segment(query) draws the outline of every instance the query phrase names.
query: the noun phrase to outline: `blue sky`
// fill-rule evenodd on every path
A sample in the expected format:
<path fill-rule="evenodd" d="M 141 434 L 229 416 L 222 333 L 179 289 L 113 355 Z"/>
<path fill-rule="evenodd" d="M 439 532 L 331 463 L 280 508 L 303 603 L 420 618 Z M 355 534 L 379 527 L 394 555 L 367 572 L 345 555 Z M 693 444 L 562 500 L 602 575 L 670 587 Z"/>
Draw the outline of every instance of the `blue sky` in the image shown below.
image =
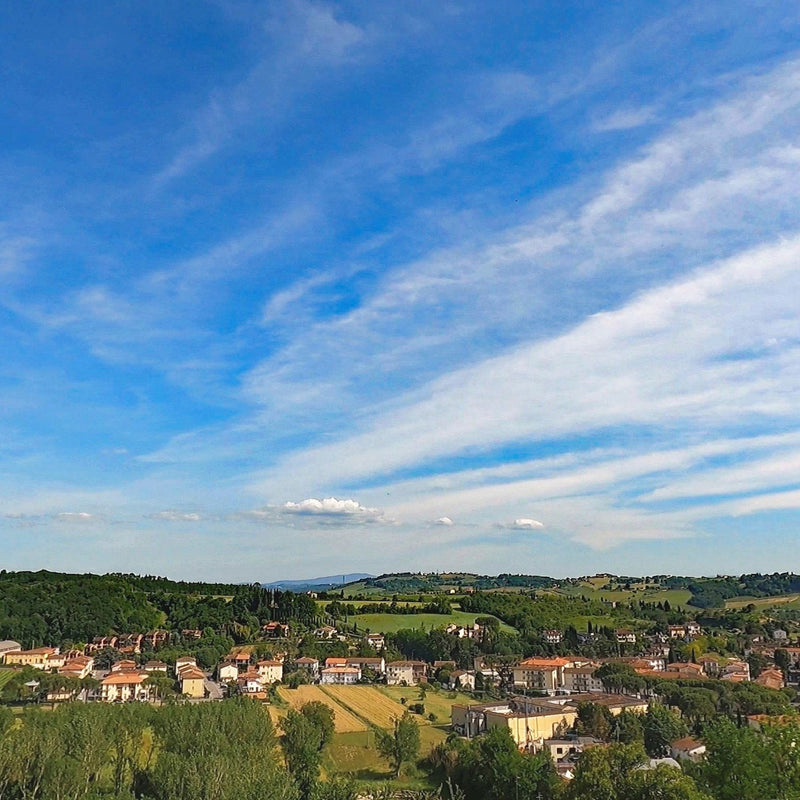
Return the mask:
<path fill-rule="evenodd" d="M 578 575 L 605 570 L 633 574 L 796 570 L 800 487 L 800 10 L 790 2 L 506 2 L 374 3 L 236 0 L 216 3 L 33 3 L 3 9 L 0 27 L 0 538 L 3 567 L 138 572 L 233 580 L 279 579 L 349 571 L 452 570 Z"/>

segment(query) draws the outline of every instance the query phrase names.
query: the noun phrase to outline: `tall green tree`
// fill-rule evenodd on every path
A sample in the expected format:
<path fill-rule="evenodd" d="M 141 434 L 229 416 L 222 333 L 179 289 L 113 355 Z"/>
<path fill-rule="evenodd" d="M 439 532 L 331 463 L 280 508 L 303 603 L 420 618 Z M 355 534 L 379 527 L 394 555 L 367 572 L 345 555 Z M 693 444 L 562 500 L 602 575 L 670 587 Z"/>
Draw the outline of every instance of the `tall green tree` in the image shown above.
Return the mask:
<path fill-rule="evenodd" d="M 315 791 L 319 777 L 321 761 L 320 736 L 312 721 L 298 711 L 290 710 L 287 715 L 281 722 L 283 733 L 280 743 L 285 755 L 286 763 L 302 797 L 311 797 Z"/>
<path fill-rule="evenodd" d="M 643 718 L 644 736 L 644 745 L 647 752 L 651 757 L 658 758 L 668 756 L 671 749 L 671 742 L 688 734 L 688 728 L 678 715 L 664 706 L 652 703 Z"/>
<path fill-rule="evenodd" d="M 420 734 L 418 725 L 409 712 L 405 712 L 401 718 L 395 719 L 392 733 L 378 729 L 377 732 L 376 746 L 380 755 L 388 760 L 394 771 L 395 777 L 399 777 L 403 764 L 416 760 L 420 747 Z"/>

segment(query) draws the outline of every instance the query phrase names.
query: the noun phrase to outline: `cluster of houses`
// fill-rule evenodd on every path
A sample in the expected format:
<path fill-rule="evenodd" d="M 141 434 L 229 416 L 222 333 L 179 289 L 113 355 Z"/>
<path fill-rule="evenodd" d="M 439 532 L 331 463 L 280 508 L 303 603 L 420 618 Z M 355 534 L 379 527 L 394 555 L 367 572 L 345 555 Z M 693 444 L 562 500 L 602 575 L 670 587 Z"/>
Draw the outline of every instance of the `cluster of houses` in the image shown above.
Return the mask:
<path fill-rule="evenodd" d="M 274 659 L 262 659 L 252 665 L 250 654 L 242 651 L 230 654 L 217 667 L 217 678 L 220 683 L 228 686 L 235 685 L 237 693 L 257 699 L 266 699 L 268 686 L 283 681 L 284 656 Z"/>
<path fill-rule="evenodd" d="M 353 656 L 349 657 L 328 657 L 322 664 L 317 658 L 301 657 L 293 661 L 294 666 L 307 672 L 309 681 L 332 685 L 350 685 L 359 683 L 365 678 L 384 681 L 389 685 L 416 685 L 427 680 L 429 665 L 425 662 L 412 660 L 388 662 L 381 656 Z M 262 660 L 252 664 L 250 655 L 246 652 L 231 653 L 218 665 L 217 676 L 220 683 L 228 685 L 235 684 L 239 693 L 254 696 L 265 695 L 269 685 L 282 681 L 287 654 L 277 654 L 274 660 Z"/>
<path fill-rule="evenodd" d="M 602 681 L 596 677 L 596 671 L 602 663 L 575 656 L 525 659 L 512 668 L 513 686 L 515 690 L 530 690 L 550 694 L 561 694 L 604 691 Z M 627 663 L 637 674 L 665 679 L 701 679 L 712 678 L 735 682 L 750 681 L 750 670 L 748 662 L 737 659 L 724 659 L 714 656 L 701 657 L 697 662 L 667 662 L 666 658 L 659 656 L 615 658 L 615 662 Z M 773 688 L 783 688 L 782 672 L 770 669 L 781 679 L 780 686 L 772 686 L 765 682 L 764 673 L 755 680 Z M 770 675 L 769 679 L 775 680 L 775 676 Z"/>
<path fill-rule="evenodd" d="M 467 738 L 473 738 L 496 728 L 508 730 L 517 747 L 528 752 L 549 751 L 558 772 L 564 778 L 571 779 L 574 775 L 575 766 L 583 751 L 602 743 L 590 736 L 580 736 L 571 733 L 578 718 L 578 704 L 589 702 L 606 707 L 613 718 L 625 711 L 640 714 L 647 713 L 648 701 L 642 698 L 599 692 L 590 692 L 577 695 L 562 695 L 546 697 L 513 696 L 507 699 L 475 704 L 454 704 L 451 709 L 451 721 L 454 732 Z M 670 755 L 666 758 L 652 760 L 641 768 L 654 768 L 663 763 L 679 766 L 682 761 L 697 762 L 705 756 L 706 746 L 694 737 L 683 737 L 671 743 Z"/>
<path fill-rule="evenodd" d="M 115 662 L 108 673 L 95 670 L 94 657 L 80 650 L 72 650 L 62 653 L 59 648 L 45 647 L 23 650 L 18 642 L 8 640 L 0 642 L 0 662 L 8 666 L 30 667 L 42 671 L 80 680 L 99 676 L 99 685 L 79 690 L 83 699 L 110 702 L 153 701 L 159 693 L 155 683 L 147 679 L 159 675 L 167 677 L 169 673 L 169 666 L 162 661 L 152 660 L 140 666 L 133 659 L 123 659 Z M 206 677 L 193 657 L 185 656 L 177 660 L 174 669 L 174 683 L 178 686 L 180 693 L 190 698 L 203 698 L 206 693 Z M 50 694 L 47 699 L 54 700 L 71 699 L 75 694 L 76 689 L 65 689 Z M 104 642 L 91 653 L 110 645 Z M 134 643 L 122 646 L 141 646 Z"/>

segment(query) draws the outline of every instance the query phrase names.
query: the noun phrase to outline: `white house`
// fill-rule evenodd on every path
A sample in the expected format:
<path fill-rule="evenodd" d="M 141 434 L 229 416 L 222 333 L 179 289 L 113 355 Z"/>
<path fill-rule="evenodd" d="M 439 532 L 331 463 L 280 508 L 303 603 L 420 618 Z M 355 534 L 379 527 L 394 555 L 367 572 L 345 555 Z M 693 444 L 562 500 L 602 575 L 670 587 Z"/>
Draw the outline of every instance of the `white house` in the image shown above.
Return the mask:
<path fill-rule="evenodd" d="M 150 689 L 144 684 L 148 674 L 141 672 L 119 671 L 110 674 L 102 680 L 100 688 L 100 700 L 107 702 L 124 702 L 144 700 L 150 700 Z"/>
<path fill-rule="evenodd" d="M 219 682 L 224 683 L 236 681 L 239 675 L 239 670 L 237 664 L 230 662 L 223 662 L 218 667 L 217 673 Z"/>
<path fill-rule="evenodd" d="M 321 684 L 335 684 L 342 685 L 355 684 L 359 682 L 361 678 L 361 668 L 354 666 L 335 666 L 322 669 L 321 674 Z"/>

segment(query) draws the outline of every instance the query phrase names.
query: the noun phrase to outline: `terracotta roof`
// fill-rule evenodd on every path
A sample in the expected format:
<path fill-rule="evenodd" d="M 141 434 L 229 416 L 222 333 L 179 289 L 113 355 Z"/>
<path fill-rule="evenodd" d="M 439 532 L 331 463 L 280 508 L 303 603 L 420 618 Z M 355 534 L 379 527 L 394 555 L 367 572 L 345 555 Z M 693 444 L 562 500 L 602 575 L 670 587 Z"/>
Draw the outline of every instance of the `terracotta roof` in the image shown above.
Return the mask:
<path fill-rule="evenodd" d="M 566 666 L 572 662 L 572 659 L 562 658 L 545 659 L 543 658 L 531 658 L 522 661 L 518 666 L 521 667 L 528 667 L 544 669 L 552 669 Z"/>
<path fill-rule="evenodd" d="M 692 737 L 685 737 L 680 739 L 676 740 L 671 743 L 671 748 L 688 751 L 703 746 L 703 743 Z"/>
<path fill-rule="evenodd" d="M 182 671 L 179 677 L 181 681 L 188 680 L 193 680 L 200 679 L 205 680 L 205 675 L 201 670 L 197 669 L 190 668 Z"/>
<path fill-rule="evenodd" d="M 142 684 L 147 676 L 137 672 L 123 672 L 113 673 L 104 678 L 101 685 L 121 685 Z"/>
<path fill-rule="evenodd" d="M 264 660 L 257 662 L 257 666 L 261 666 L 278 667 L 282 666 L 282 662 L 273 660 Z"/>
<path fill-rule="evenodd" d="M 357 667 L 341 666 L 332 666 L 334 667 L 329 667 L 322 670 L 323 675 L 324 673 L 332 674 L 357 674 L 361 671 Z"/>

